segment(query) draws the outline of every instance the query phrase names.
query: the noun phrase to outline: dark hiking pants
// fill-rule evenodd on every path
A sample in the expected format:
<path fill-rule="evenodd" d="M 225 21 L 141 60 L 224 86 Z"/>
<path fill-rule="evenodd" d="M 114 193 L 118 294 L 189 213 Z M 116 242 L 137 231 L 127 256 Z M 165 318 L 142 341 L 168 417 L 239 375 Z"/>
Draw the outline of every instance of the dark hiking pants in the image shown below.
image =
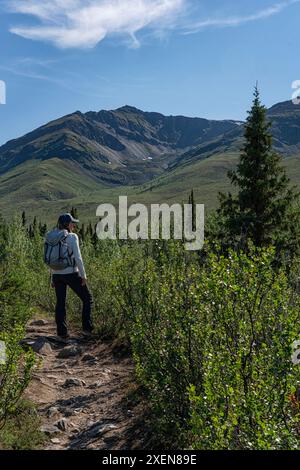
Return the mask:
<path fill-rule="evenodd" d="M 91 317 L 91 311 L 93 303 L 93 298 L 87 286 L 81 286 L 81 278 L 78 272 L 69 274 L 53 274 L 53 282 L 55 287 L 56 297 L 56 308 L 55 312 L 56 316 L 57 332 L 58 336 L 63 336 L 67 335 L 66 310 L 66 302 L 67 286 L 69 286 L 77 295 L 81 300 L 83 304 L 82 311 L 82 326 L 83 330 L 92 332 L 93 328 Z"/>

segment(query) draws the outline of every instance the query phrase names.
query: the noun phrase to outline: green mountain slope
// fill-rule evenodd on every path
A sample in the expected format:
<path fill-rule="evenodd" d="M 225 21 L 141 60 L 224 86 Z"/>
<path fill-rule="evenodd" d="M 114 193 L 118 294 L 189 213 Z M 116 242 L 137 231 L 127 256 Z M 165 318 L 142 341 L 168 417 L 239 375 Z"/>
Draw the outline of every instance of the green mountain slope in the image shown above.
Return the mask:
<path fill-rule="evenodd" d="M 95 220 L 96 207 L 103 202 L 117 203 L 119 195 L 128 195 L 131 202 L 151 203 L 176 202 L 186 201 L 190 190 L 194 188 L 197 201 L 206 204 L 208 209 L 216 205 L 218 191 L 228 191 L 229 183 L 226 175 L 228 170 L 236 165 L 238 154 L 243 142 L 243 124 L 230 121 L 213 121 L 180 117 L 166 117 L 156 113 L 145 113 L 129 106 L 118 110 L 84 114 L 76 113 L 52 122 L 21 138 L 9 142 L 0 148 L 0 212 L 7 216 L 24 209 L 31 214 L 39 215 L 42 219 L 55 220 L 56 214 L 73 206 L 77 206 L 84 220 Z M 291 179 L 295 184 L 300 185 L 300 108 L 288 101 L 274 106 L 268 112 L 271 121 L 275 148 L 282 153 Z"/>
<path fill-rule="evenodd" d="M 143 183 L 164 172 L 169 162 L 180 154 L 196 146 L 217 136 L 221 138 L 225 133 L 235 128 L 237 124 L 232 121 L 213 121 L 197 118 L 175 117 L 171 116 L 167 117 L 157 113 L 146 113 L 132 107 L 126 106 L 115 111 L 109 111 L 91 112 L 84 114 L 77 112 L 57 120 L 53 121 L 18 139 L 13 140 L 0 147 L 0 173 L 3 173 L 29 160 L 37 160 L 42 161 L 55 158 L 65 161 L 70 161 L 79 165 L 94 178 L 109 185 L 126 185 Z"/>
<path fill-rule="evenodd" d="M 1 176 L 0 177 L 0 211 L 6 218 L 25 209 L 28 215 L 36 215 L 40 218 L 54 223 L 58 214 L 63 211 L 67 211 L 73 206 L 77 207 L 82 220 L 96 222 L 96 207 L 102 203 L 112 203 L 118 206 L 118 196 L 127 194 L 129 203 L 138 202 L 148 205 L 152 203 L 165 203 L 186 202 L 191 189 L 193 187 L 197 203 L 204 203 L 207 211 L 216 207 L 218 192 L 232 190 L 227 177 L 227 171 L 235 166 L 238 160 L 238 153 L 224 153 L 177 168 L 167 174 L 142 185 L 134 186 L 122 186 L 108 187 L 101 183 L 96 182 L 88 176 L 75 171 L 74 167 L 62 162 L 58 169 L 56 160 L 38 163 L 27 162 Z M 300 187 L 300 154 L 284 160 L 289 175 L 293 183 Z"/>

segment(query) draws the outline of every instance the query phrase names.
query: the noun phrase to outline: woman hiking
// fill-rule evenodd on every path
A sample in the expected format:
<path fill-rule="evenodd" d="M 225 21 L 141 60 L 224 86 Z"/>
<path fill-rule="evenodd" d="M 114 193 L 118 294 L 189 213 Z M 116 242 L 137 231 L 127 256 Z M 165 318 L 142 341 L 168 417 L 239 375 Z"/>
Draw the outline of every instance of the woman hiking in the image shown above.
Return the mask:
<path fill-rule="evenodd" d="M 69 337 L 67 328 L 66 317 L 66 295 L 68 286 L 75 292 L 82 302 L 82 328 L 85 335 L 91 335 L 93 328 L 91 316 L 91 311 L 93 303 L 92 296 L 87 285 L 87 278 L 79 244 L 79 239 L 76 233 L 73 233 L 76 226 L 80 220 L 73 218 L 72 214 L 66 213 L 59 216 L 57 228 L 47 234 L 45 242 L 45 251 L 44 256 L 46 264 L 50 267 L 51 277 L 51 286 L 55 288 L 56 298 L 56 307 L 55 311 L 57 330 L 57 334 L 60 338 L 65 340 Z"/>

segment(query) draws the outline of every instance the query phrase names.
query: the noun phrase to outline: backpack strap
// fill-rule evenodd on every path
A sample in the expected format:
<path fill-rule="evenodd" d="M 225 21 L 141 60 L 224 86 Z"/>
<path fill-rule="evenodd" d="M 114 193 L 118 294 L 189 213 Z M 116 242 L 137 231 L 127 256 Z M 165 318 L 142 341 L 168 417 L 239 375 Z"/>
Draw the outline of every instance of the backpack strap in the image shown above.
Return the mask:
<path fill-rule="evenodd" d="M 73 254 L 73 251 L 69 252 L 69 247 L 67 243 L 67 249 L 69 261 L 70 263 L 70 267 L 73 267 L 73 272 L 75 272 L 75 268 L 76 264 L 75 258 L 72 258 Z M 68 241 L 66 240 L 67 238 L 70 234 L 71 233 L 68 233 L 63 240 Z"/>

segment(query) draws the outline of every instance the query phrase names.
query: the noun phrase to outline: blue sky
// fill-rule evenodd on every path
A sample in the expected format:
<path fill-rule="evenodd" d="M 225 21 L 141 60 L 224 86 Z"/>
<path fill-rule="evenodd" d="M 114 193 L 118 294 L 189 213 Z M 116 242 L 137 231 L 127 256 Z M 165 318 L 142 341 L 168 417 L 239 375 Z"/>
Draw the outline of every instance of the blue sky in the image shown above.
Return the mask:
<path fill-rule="evenodd" d="M 0 105 L 0 144 L 19 136 L 53 119 L 77 110 L 84 112 L 90 110 L 113 109 L 128 104 L 147 111 L 157 111 L 165 114 L 197 116 L 215 119 L 244 119 L 250 104 L 253 86 L 258 79 L 264 103 L 268 106 L 292 97 L 291 83 L 300 78 L 299 38 L 300 0 L 160 0 L 0 0 L 0 80 L 5 81 L 7 88 L 6 105 Z"/>

